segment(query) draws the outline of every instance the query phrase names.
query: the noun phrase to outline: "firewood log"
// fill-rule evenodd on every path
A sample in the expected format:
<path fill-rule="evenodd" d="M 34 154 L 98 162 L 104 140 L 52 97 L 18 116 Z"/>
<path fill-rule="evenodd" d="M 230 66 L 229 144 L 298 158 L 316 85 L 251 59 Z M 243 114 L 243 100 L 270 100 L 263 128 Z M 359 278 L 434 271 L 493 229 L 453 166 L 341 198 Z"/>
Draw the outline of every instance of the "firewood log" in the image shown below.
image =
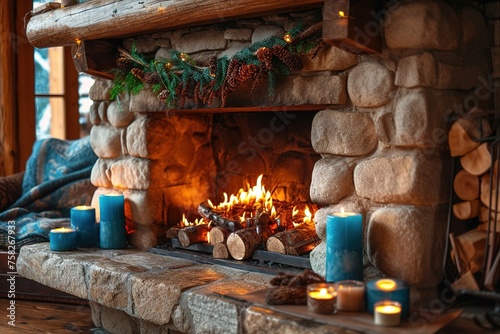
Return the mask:
<path fill-rule="evenodd" d="M 500 196 L 496 197 L 497 193 L 496 183 L 493 183 L 493 188 L 490 192 L 490 174 L 486 174 L 481 177 L 480 194 L 480 199 L 483 205 L 489 208 L 493 211 L 498 211 L 497 208 L 500 208 L 499 204 L 500 200 Z M 490 193 L 493 195 L 491 199 L 491 208 L 490 205 Z M 500 190 L 499 188 L 499 194 L 500 195 Z"/>
<path fill-rule="evenodd" d="M 274 235 L 268 238 L 266 245 L 268 251 L 291 255 L 301 255 L 311 250 L 321 242 L 321 240 L 317 235 L 313 224 L 302 224 L 295 228 L 274 234 Z"/>
<path fill-rule="evenodd" d="M 480 180 L 478 176 L 471 174 L 465 170 L 461 169 L 456 175 L 454 179 L 454 183 L 453 185 L 455 193 L 459 198 L 465 201 L 473 200 L 479 198 L 480 188 Z"/>
<path fill-rule="evenodd" d="M 481 144 L 476 148 L 461 157 L 460 161 L 462 168 L 471 174 L 479 176 L 484 174 L 490 169 L 491 163 L 491 155 L 487 142 Z"/>
<path fill-rule="evenodd" d="M 219 226 L 213 226 L 209 232 L 209 236 L 210 242 L 211 245 L 215 245 L 219 243 L 225 242 L 230 233 Z"/>
<path fill-rule="evenodd" d="M 486 250 L 485 249 L 487 233 L 476 229 L 474 229 L 455 237 L 455 241 L 460 249 L 460 256 L 465 266 L 462 268 L 464 271 L 469 270 L 473 273 L 480 271 L 482 269 L 484 262 Z"/>
<path fill-rule="evenodd" d="M 471 201 L 465 201 L 457 203 L 453 205 L 453 213 L 455 217 L 461 220 L 466 220 L 472 218 L 477 217 L 479 214 L 481 203 L 479 199 L 475 199 Z"/>
<path fill-rule="evenodd" d="M 448 136 L 448 140 L 450 149 L 450 153 L 452 157 L 462 156 L 468 153 L 480 145 L 480 140 L 489 136 L 492 132 L 491 127 L 486 119 L 478 117 L 466 117 L 457 119 L 451 126 Z M 472 111 L 469 113 L 473 113 L 476 111 Z"/>
<path fill-rule="evenodd" d="M 198 207 L 198 213 L 203 217 L 204 217 L 212 222 L 212 226 L 219 226 L 228 231 L 233 232 L 243 228 L 243 225 L 239 221 L 228 219 L 223 217 L 219 214 L 211 209 L 207 204 L 201 203 Z"/>
<path fill-rule="evenodd" d="M 178 237 L 178 233 L 180 229 L 180 227 L 178 226 L 174 226 L 167 230 L 166 235 L 167 238 L 176 238 Z"/>
<path fill-rule="evenodd" d="M 230 257 L 229 252 L 225 243 L 218 243 L 214 245 L 213 250 L 213 257 L 217 259 L 229 259 Z"/>
<path fill-rule="evenodd" d="M 499 232 L 500 232 L 500 214 L 499 212 L 491 211 L 486 207 L 482 205 L 480 209 L 479 220 L 482 224 L 478 225 L 477 229 L 485 231 L 489 230 L 488 229 L 488 223 L 489 221 L 489 225 L 490 231 Z"/>
<path fill-rule="evenodd" d="M 270 233 L 266 230 L 259 234 L 257 231 L 257 226 L 249 228 L 236 231 L 230 234 L 227 239 L 227 246 L 230 254 L 234 259 L 238 260 L 242 260 L 251 257 L 254 251 L 259 244 L 263 244 L 267 239 Z"/>
<path fill-rule="evenodd" d="M 204 224 L 199 224 L 201 225 L 197 225 L 185 227 L 179 230 L 178 235 L 178 239 L 182 246 L 187 247 L 192 244 L 199 243 L 208 243 L 208 225 Z"/>

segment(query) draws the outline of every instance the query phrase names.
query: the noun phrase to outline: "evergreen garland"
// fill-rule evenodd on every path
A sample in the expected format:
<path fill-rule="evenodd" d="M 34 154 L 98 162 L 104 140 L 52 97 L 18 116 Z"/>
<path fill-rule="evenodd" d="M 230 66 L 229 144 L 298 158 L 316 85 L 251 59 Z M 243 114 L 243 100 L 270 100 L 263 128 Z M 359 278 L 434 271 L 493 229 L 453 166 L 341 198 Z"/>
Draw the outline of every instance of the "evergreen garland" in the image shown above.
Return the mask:
<path fill-rule="evenodd" d="M 186 98 L 191 98 L 197 103 L 201 102 L 209 107 L 215 98 L 221 98 L 221 108 L 225 106 L 229 94 L 241 84 L 249 80 L 253 82 L 252 91 L 262 79 L 268 80 L 268 94 L 273 95 L 278 78 L 302 69 L 301 55 L 307 54 L 313 50 L 314 56 L 323 44 L 319 35 L 321 25 L 317 24 L 306 30 L 300 25 L 287 32 L 283 38 L 273 36 L 258 42 L 238 52 L 230 59 L 226 56 L 219 58 L 211 57 L 209 67 L 199 67 L 187 53 L 172 50 L 169 59 L 146 60 L 144 56 L 138 53 L 134 45 L 130 53 L 120 48 L 120 56 L 117 60 L 117 67 L 114 71 L 114 80 L 110 95 L 112 100 L 116 99 L 121 93 L 137 94 L 149 84 L 159 100 L 164 101 L 170 110 L 183 105 Z"/>

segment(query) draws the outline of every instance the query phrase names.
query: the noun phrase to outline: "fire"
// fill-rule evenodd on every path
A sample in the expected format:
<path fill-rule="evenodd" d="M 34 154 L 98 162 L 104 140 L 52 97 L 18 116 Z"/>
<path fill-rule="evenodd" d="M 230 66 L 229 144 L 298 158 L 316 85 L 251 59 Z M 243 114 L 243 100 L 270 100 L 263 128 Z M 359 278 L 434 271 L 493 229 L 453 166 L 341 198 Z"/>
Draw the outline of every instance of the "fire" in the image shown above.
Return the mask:
<path fill-rule="evenodd" d="M 296 227 L 301 224 L 304 223 L 311 223 L 312 221 L 313 214 L 310 209 L 309 206 L 305 205 L 305 207 L 302 211 L 298 209 L 298 205 L 297 205 L 293 207 L 292 212 L 292 220 L 294 227 Z"/>
<path fill-rule="evenodd" d="M 205 224 L 210 223 L 205 220 L 205 218 L 199 218 L 201 219 L 196 218 L 194 222 L 190 222 L 185 216 L 185 214 L 184 213 L 181 221 L 179 225 L 182 227 Z"/>

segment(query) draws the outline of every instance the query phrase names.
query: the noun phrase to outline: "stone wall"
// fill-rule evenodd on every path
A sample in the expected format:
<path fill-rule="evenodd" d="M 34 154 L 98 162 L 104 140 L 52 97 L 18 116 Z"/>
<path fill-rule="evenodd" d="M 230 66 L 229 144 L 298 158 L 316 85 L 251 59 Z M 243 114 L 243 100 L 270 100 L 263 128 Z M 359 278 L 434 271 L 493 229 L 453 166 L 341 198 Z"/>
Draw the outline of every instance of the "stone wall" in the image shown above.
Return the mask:
<path fill-rule="evenodd" d="M 491 109 L 490 32 L 492 28 L 477 9 L 470 7 L 454 7 L 442 1 L 419 0 L 398 2 L 387 9 L 384 29 L 385 45 L 381 54 L 355 56 L 334 47 L 324 47 L 315 59 L 304 58 L 304 70 L 278 82 L 276 95 L 242 92 L 236 93 L 229 102 L 229 106 L 254 105 L 282 106 L 300 104 L 312 104 L 329 106 L 315 114 L 310 137 L 313 150 L 322 157 L 309 169 L 317 158 L 315 153 L 293 145 L 283 165 L 297 166 L 306 182 L 310 178 L 310 199 L 323 207 L 315 216 L 318 235 L 324 240 L 326 214 L 344 209 L 363 213 L 365 218 L 367 265 L 372 265 L 383 274 L 407 280 L 411 284 L 423 287 L 435 286 L 440 281 L 446 229 L 451 167 L 446 140 L 450 113 L 464 113 L 475 106 Z M 169 118 L 162 112 L 166 107 L 148 90 L 119 101 L 108 101 L 110 82 L 98 80 L 90 92 L 93 101 L 91 142 L 99 159 L 92 172 L 92 181 L 98 188 L 93 201 L 97 206 L 97 196 L 112 189 L 122 191 L 126 196 L 128 226 L 135 231 L 131 236 L 132 245 L 142 249 L 155 245 L 162 234 L 172 208 L 191 210 L 206 199 L 215 196 L 215 179 L 222 172 L 228 172 L 227 162 L 236 159 L 238 154 L 219 160 L 205 158 L 212 154 L 214 115 L 210 113 L 182 114 Z M 186 52 L 202 64 L 213 55 L 231 55 L 257 41 L 272 35 L 282 36 L 295 22 L 313 17 L 314 11 L 279 15 L 141 36 L 124 41 L 127 49 L 135 42 L 139 52 L 164 57 L 170 49 Z M 324 242 L 310 254 L 315 272 L 324 273 Z M 289 128 L 281 133 L 273 132 L 278 140 L 285 141 L 292 126 L 282 121 Z M 267 126 L 258 126 L 257 132 Z"/>

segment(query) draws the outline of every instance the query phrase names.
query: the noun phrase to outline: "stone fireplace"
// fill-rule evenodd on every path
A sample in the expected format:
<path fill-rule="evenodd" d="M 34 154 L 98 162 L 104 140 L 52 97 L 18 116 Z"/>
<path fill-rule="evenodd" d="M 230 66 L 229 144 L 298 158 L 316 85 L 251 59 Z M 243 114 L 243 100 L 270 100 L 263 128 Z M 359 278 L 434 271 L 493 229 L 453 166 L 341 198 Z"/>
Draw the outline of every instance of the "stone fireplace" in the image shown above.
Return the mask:
<path fill-rule="evenodd" d="M 97 207 L 99 194 L 114 191 L 122 192 L 126 199 L 126 214 L 130 244 L 141 250 L 147 250 L 163 240 L 167 228 L 177 223 L 183 213 L 195 219 L 198 204 L 208 199 L 220 200 L 224 192 L 231 193 L 263 174 L 266 185 L 282 200 L 312 202 L 320 207 L 314 218 L 317 235 L 326 240 L 326 214 L 344 209 L 364 214 L 365 276 L 389 276 L 405 280 L 416 288 L 434 288 L 441 282 L 452 175 L 447 140 L 450 118 L 476 107 L 492 110 L 494 93 L 493 81 L 499 79 L 498 4 L 471 6 L 453 2 L 419 0 L 394 2 L 381 13 L 374 13 L 374 21 L 383 20 L 381 31 L 384 43 L 380 54 L 353 54 L 326 44 L 313 59 L 304 55 L 302 70 L 279 80 L 274 95 L 267 95 L 265 84 L 253 91 L 244 87 L 232 93 L 225 107 L 194 107 L 188 103 L 171 117 L 165 113 L 165 104 L 149 89 L 113 101 L 109 99 L 112 80 L 97 79 L 89 94 L 94 103 L 90 111 L 92 147 L 99 158 L 92 172 L 91 181 L 97 188 L 92 204 Z M 282 36 L 299 21 L 315 23 L 314 18 L 322 15 L 320 8 L 231 20 L 227 22 L 162 31 L 130 37 L 123 40 L 123 48 L 156 57 L 166 57 L 171 49 L 184 51 L 205 67 L 212 56 L 233 55 L 241 49 L 270 36 Z M 313 270 L 324 275 L 325 241 L 309 254 Z M 115 308 L 96 294 L 91 300 L 161 325 L 169 321 L 141 317 L 130 303 Z M 187 325 L 177 325 L 176 329 L 183 331 Z M 372 33 L 367 25 L 366 37 Z"/>

